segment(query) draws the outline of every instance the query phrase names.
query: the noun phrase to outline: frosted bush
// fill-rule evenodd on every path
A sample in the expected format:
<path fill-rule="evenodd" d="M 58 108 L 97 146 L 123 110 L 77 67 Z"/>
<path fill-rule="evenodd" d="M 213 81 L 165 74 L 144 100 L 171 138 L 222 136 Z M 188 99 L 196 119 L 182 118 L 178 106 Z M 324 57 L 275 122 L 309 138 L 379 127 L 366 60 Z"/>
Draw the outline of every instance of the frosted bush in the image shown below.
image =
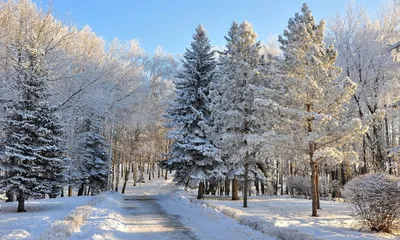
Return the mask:
<path fill-rule="evenodd" d="M 309 196 L 311 192 L 311 188 L 310 179 L 309 177 L 296 176 L 292 176 L 289 180 L 289 187 L 294 189 L 296 195 L 302 195 Z"/>
<path fill-rule="evenodd" d="M 384 173 L 379 173 L 377 174 L 368 174 L 354 179 L 346 184 L 343 192 L 344 196 L 352 208 L 355 215 L 365 222 L 370 229 L 379 232 L 391 232 L 395 220 L 400 218 L 400 188 L 397 183 L 398 183 L 399 179 L 393 176 L 388 175 Z"/>

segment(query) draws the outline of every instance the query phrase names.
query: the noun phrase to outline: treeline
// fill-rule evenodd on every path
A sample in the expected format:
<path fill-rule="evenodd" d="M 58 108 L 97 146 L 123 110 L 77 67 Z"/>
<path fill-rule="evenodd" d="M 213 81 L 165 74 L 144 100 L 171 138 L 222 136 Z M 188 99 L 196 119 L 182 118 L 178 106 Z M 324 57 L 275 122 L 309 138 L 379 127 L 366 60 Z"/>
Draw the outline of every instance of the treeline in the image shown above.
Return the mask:
<path fill-rule="evenodd" d="M 175 179 L 178 183 L 193 187 L 198 186 L 198 198 L 203 198 L 204 193 L 232 195 L 232 200 L 239 200 L 238 192 L 242 190 L 245 206 L 254 186 L 257 194 L 285 194 L 310 196 L 312 200 L 312 215 L 317 216 L 321 197 L 341 197 L 341 189 L 352 177 L 371 172 L 386 172 L 393 175 L 399 175 L 398 149 L 400 138 L 398 99 L 398 52 L 400 13 L 398 3 L 394 1 L 384 5 L 376 17 L 372 17 L 361 7 L 350 4 L 344 16 L 337 15 L 326 25 L 324 20 L 317 22 L 306 4 L 288 22 L 287 28 L 278 39 L 280 52 L 257 41 L 257 35 L 250 24 L 245 21 L 241 24 L 233 23 L 225 38 L 227 42 L 223 51 L 215 51 L 211 46 L 205 30 L 201 25 L 197 28 L 190 46 L 185 53 L 182 66 L 175 81 L 176 99 L 167 111 L 166 127 L 171 128 L 168 137 L 173 141 L 164 167 L 176 170 Z"/>
<path fill-rule="evenodd" d="M 29 0 L 10 1 L 0 2 L 0 69 L 1 141 L 0 185 L 2 193 L 6 194 L 9 202 L 16 198 L 19 202 L 18 211 L 25 211 L 24 202 L 28 198 L 56 197 L 64 194 L 63 188 L 69 186 L 68 196 L 71 196 L 74 188 L 78 190 L 78 195 L 95 194 L 107 189 L 118 190 L 120 172 L 128 176 L 130 172 L 135 171 L 134 179 L 141 176 L 137 172 L 146 164 L 152 169 L 166 147 L 162 117 L 167 99 L 173 94 L 171 80 L 177 66 L 175 59 L 160 48 L 153 54 L 145 53 L 137 41 L 123 42 L 116 39 L 108 44 L 88 27 L 78 28 L 66 22 L 61 22 L 50 13 L 38 7 Z"/>

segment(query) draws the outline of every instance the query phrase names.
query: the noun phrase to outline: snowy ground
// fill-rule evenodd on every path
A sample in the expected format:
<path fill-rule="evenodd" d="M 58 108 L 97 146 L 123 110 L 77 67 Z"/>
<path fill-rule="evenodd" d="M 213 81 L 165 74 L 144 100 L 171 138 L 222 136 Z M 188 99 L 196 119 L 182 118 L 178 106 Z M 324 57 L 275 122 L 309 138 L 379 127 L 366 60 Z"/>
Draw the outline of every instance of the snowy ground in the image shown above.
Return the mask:
<path fill-rule="evenodd" d="M 286 229 L 295 230 L 317 238 L 326 239 L 341 239 L 345 240 L 356 239 L 400 239 L 400 235 L 380 234 L 375 233 L 365 230 L 360 231 L 360 223 L 351 216 L 351 211 L 346 203 L 329 201 L 321 201 L 321 209 L 319 212 L 320 217 L 311 217 L 311 201 L 306 199 L 299 199 L 286 196 L 282 197 L 276 196 L 268 196 L 264 197 L 250 197 L 249 208 L 242 208 L 242 201 L 231 201 L 227 199 L 216 198 L 204 200 L 207 205 L 220 209 L 225 206 L 237 209 L 247 216 L 254 216 L 263 219 L 267 223 L 275 227 L 279 227 L 283 232 Z"/>
<path fill-rule="evenodd" d="M 26 203 L 26 208 L 27 212 L 21 213 L 17 213 L 17 202 L 5 203 L 1 203 L 0 220 L 0 239 L 39 239 L 42 232 L 49 227 L 55 221 L 62 220 L 72 211 L 79 206 L 85 205 L 92 197 L 67 197 L 63 198 L 51 199 L 29 200 Z"/>
<path fill-rule="evenodd" d="M 155 179 L 134 187 L 130 181 L 125 196 L 119 193 L 107 192 L 95 197 L 69 197 L 53 199 L 32 200 L 27 202 L 26 213 L 16 213 L 17 203 L 2 203 L 2 210 L 0 214 L 0 239 L 41 239 L 45 240 L 80 239 L 192 239 L 226 239 L 230 240 L 239 239 L 285 239 L 289 240 L 306 239 L 400 239 L 399 235 L 378 234 L 364 230 L 359 232 L 359 223 L 351 217 L 347 204 L 338 202 L 322 201 L 322 209 L 319 217 L 313 219 L 310 215 L 310 200 L 274 196 L 264 197 L 250 197 L 249 208 L 242 208 L 242 201 L 231 201 L 227 199 L 207 196 L 206 200 L 198 201 L 195 197 L 195 191 L 187 192 L 175 187 L 171 180 Z"/>
<path fill-rule="evenodd" d="M 181 191 L 176 191 L 174 185 L 171 180 L 167 181 L 160 179 L 155 179 L 150 182 L 134 187 L 130 185 L 125 195 L 115 194 L 98 205 L 82 227 L 76 230 L 70 239 L 164 239 L 276 239 L 267 237 L 267 236 L 246 226 L 240 225 L 237 221 L 226 216 L 213 209 L 200 204 L 193 204 L 186 198 L 180 195 Z"/>

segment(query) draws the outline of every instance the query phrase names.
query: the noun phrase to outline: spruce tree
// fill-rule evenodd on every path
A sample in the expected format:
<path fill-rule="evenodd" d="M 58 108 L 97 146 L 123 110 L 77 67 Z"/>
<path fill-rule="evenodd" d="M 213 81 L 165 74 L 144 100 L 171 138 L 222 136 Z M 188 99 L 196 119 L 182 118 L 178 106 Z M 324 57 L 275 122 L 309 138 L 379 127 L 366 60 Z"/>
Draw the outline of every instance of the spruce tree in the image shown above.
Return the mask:
<path fill-rule="evenodd" d="M 48 75 L 48 71 L 45 66 L 43 52 L 38 48 L 34 39 L 31 39 L 25 43 L 19 43 L 15 49 L 16 56 L 14 66 L 15 72 L 14 77 L 17 84 L 16 89 L 18 98 L 12 107 L 9 107 L 5 126 L 6 138 L 5 158 L 1 163 L 1 169 L 6 173 L 2 176 L 1 183 L 1 189 L 18 193 L 18 212 L 25 211 L 24 205 L 26 197 L 42 197 L 45 193 L 53 196 L 58 194 L 61 189 L 63 177 L 62 173 L 65 165 L 65 159 L 62 152 L 58 146 L 61 133 L 61 128 L 54 114 L 56 110 L 49 106 L 48 99 L 49 96 L 46 83 Z"/>
<path fill-rule="evenodd" d="M 90 188 L 92 194 L 96 194 L 104 190 L 105 190 L 107 181 L 108 161 L 107 144 L 102 134 L 101 120 L 92 115 L 91 115 L 84 118 L 84 119 L 79 127 L 76 140 L 77 146 L 75 157 L 76 157 L 77 168 L 76 170 L 80 172 L 78 182 L 82 185 L 87 184 Z"/>
<path fill-rule="evenodd" d="M 173 129 L 167 135 L 173 142 L 169 150 L 166 166 L 169 169 L 176 170 L 175 179 L 178 183 L 199 183 L 199 193 L 198 198 L 202 198 L 204 187 L 204 182 L 209 176 L 211 170 L 220 162 L 217 150 L 207 135 L 207 130 L 210 123 L 210 113 L 209 86 L 210 82 L 213 77 L 216 64 L 215 57 L 205 30 L 201 24 L 196 29 L 190 48 L 187 49 L 183 57 L 183 67 L 175 79 L 176 97 L 167 112 L 167 122 L 166 126 Z"/>
<path fill-rule="evenodd" d="M 254 104 L 256 91 L 262 81 L 259 77 L 258 68 L 262 61 L 260 53 L 260 44 L 256 41 L 257 35 L 253 30 L 252 25 L 245 21 L 239 25 L 234 22 L 231 27 L 226 38 L 227 42 L 226 49 L 221 55 L 217 73 L 216 81 L 213 82 L 212 115 L 217 134 L 217 144 L 223 151 L 224 161 L 228 176 L 233 180 L 232 186 L 233 190 L 232 197 L 233 200 L 238 200 L 237 190 L 239 177 L 244 177 L 244 207 L 247 207 L 247 190 L 249 178 L 265 178 L 257 166 L 256 156 L 259 152 L 253 141 L 258 132 L 258 120 L 255 116 Z"/>

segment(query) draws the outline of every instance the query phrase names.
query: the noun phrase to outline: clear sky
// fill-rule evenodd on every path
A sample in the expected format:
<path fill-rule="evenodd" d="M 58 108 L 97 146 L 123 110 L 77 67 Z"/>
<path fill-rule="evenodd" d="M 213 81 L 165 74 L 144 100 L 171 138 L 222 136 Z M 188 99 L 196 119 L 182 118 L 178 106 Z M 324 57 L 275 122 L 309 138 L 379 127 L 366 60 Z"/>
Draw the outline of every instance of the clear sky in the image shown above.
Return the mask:
<path fill-rule="evenodd" d="M 223 0 L 51 0 L 54 14 L 61 19 L 65 19 L 67 13 L 69 13 L 67 19 L 81 27 L 89 25 L 95 33 L 109 42 L 115 37 L 121 40 L 137 39 L 146 52 L 153 52 L 158 45 L 171 54 L 181 54 L 189 45 L 196 26 L 200 23 L 208 30 L 209 36 L 213 45 L 221 47 L 225 45 L 224 38 L 233 20 L 240 22 L 246 20 L 251 23 L 258 34 L 260 40 L 266 42 L 270 36 L 282 34 L 287 25 L 287 20 L 300 10 L 303 2 L 307 3 L 318 21 L 322 18 L 326 20 L 331 18 L 337 13 L 343 13 L 348 0 Z M 379 5 L 380 0 L 358 0 L 355 2 L 360 3 L 373 13 Z M 41 6 L 46 6 L 49 0 L 33 0 Z"/>

